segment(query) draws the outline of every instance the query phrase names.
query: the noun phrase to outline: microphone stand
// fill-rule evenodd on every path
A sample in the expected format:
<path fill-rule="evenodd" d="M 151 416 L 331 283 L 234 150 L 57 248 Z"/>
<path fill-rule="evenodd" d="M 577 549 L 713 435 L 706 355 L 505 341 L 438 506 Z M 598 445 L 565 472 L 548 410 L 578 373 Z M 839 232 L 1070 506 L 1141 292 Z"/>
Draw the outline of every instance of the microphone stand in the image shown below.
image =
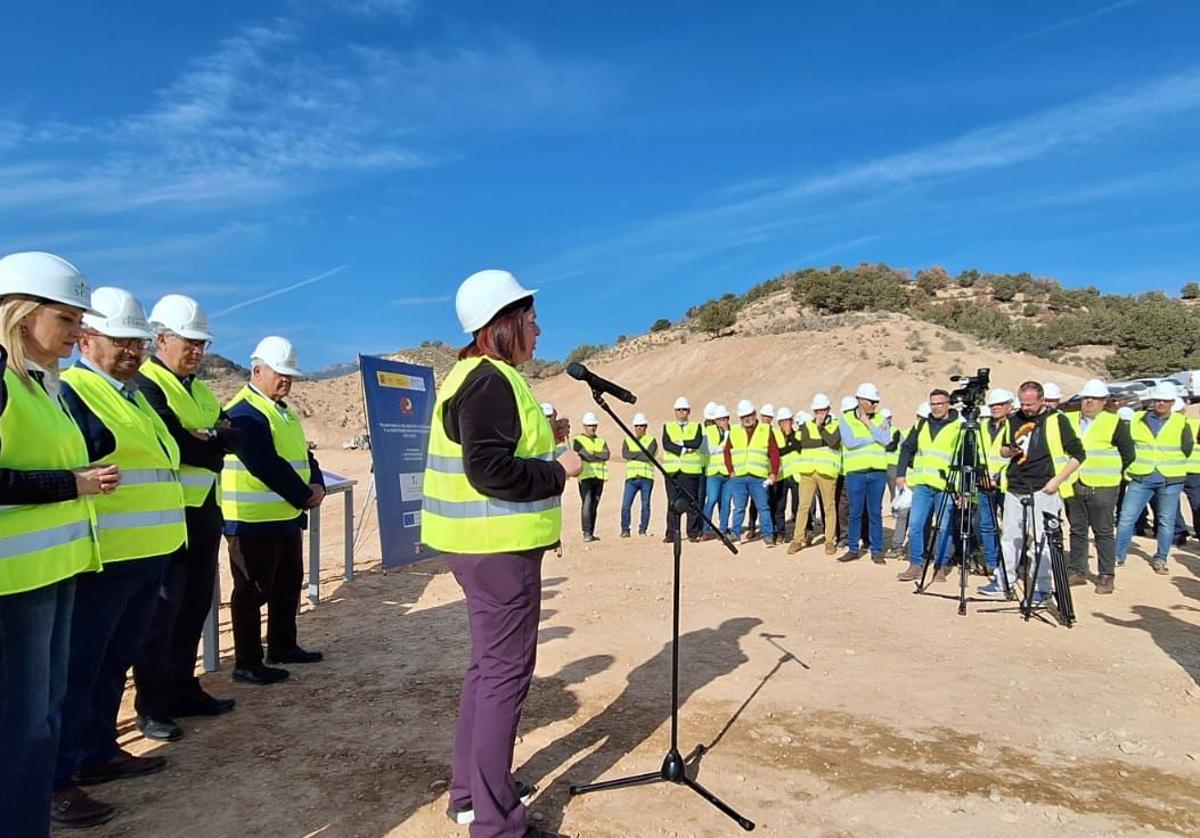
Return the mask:
<path fill-rule="evenodd" d="M 569 787 L 569 793 L 573 796 L 599 791 L 666 782 L 687 786 L 749 832 L 755 828 L 754 824 L 686 774 L 686 766 L 678 747 L 679 709 L 679 651 L 682 538 L 683 525 L 676 528 L 673 551 L 674 559 L 672 634 L 670 746 L 659 770 L 612 780 Z M 704 518 L 703 510 L 692 492 L 686 486 L 675 486 L 662 465 L 642 444 L 640 440 L 608 405 L 601 390 L 592 387 L 592 396 L 597 405 L 612 419 L 664 477 L 666 483 L 675 493 L 674 508 L 681 518 L 690 509 L 699 517 Z M 712 527 L 726 548 L 736 555 L 739 550 L 717 527 Z"/>

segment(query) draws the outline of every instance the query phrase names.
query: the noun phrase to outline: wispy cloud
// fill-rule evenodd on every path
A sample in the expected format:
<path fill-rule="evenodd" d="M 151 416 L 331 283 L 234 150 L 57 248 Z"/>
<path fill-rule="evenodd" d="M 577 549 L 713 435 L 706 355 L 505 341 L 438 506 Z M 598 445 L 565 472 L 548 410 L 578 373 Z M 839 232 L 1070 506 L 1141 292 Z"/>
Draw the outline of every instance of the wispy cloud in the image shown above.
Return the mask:
<path fill-rule="evenodd" d="M 211 314 L 211 318 L 221 317 L 264 301 L 286 294 L 336 275 L 345 270 L 347 266 L 341 265 L 317 275 L 283 287 L 275 289 L 242 301 Z"/>
<path fill-rule="evenodd" d="M 388 17 L 395 17 L 407 20 L 414 16 L 418 4 L 413 0 L 327 0 L 329 6 L 333 9 L 344 13 L 367 18 Z"/>
<path fill-rule="evenodd" d="M 416 306 L 445 303 L 453 299 L 453 297 L 448 295 L 442 296 L 410 297 L 393 299 L 386 305 L 399 307 L 410 306 Z"/>
<path fill-rule="evenodd" d="M 1085 14 L 1069 17 L 997 44 L 993 48 L 1004 48 L 1032 40 L 1073 27 L 1131 6 L 1141 3 L 1144 0 L 1118 0 Z"/>

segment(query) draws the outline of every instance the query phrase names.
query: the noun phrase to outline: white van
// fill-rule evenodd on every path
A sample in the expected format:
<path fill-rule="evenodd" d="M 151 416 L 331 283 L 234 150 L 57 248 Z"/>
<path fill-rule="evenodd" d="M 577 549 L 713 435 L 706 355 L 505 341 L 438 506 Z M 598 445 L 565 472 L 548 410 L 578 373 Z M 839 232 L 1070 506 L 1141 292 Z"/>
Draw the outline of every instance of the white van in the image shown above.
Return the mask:
<path fill-rule="evenodd" d="M 1168 379 L 1180 385 L 1186 389 L 1187 395 L 1194 398 L 1200 396 L 1200 370 L 1188 370 L 1175 373 L 1169 376 Z"/>

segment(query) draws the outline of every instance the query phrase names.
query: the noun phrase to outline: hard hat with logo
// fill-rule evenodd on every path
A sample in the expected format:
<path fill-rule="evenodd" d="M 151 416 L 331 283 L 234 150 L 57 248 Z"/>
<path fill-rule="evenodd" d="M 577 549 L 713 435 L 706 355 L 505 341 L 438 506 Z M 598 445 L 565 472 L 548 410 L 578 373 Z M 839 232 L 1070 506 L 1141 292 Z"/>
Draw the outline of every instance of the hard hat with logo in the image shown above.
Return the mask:
<path fill-rule="evenodd" d="M 554 414 L 555 410 L 552 404 L 548 402 L 544 402 L 539 405 L 545 417 L 549 417 Z"/>
<path fill-rule="evenodd" d="M 810 405 L 810 410 L 814 411 L 833 408 L 829 396 L 823 393 L 817 393 L 814 396 Z"/>
<path fill-rule="evenodd" d="M 120 288 L 106 286 L 95 289 L 91 296 L 92 309 L 97 313 L 84 313 L 83 318 L 83 327 L 112 338 L 138 338 L 147 339 L 153 337 L 142 306 L 130 292 Z"/>
<path fill-rule="evenodd" d="M 632 423 L 635 426 L 645 426 L 648 424 L 647 419 L 644 413 L 636 413 L 633 418 Z"/>
<path fill-rule="evenodd" d="M 1174 383 L 1166 381 L 1161 381 L 1152 388 L 1146 398 L 1153 400 L 1161 400 L 1174 401 L 1178 396 L 1178 391 Z"/>
<path fill-rule="evenodd" d="M 674 410 L 690 410 L 690 404 L 687 398 L 683 396 L 679 396 L 674 403 Z"/>
<path fill-rule="evenodd" d="M 279 374 L 287 376 L 297 376 L 301 374 L 298 365 L 296 354 L 292 343 L 285 338 L 278 336 L 269 336 L 262 339 L 255 348 L 251 356 L 252 363 L 257 362 L 264 364 Z"/>
<path fill-rule="evenodd" d="M 190 297 L 179 294 L 168 294 L 155 303 L 148 318 L 151 328 L 156 331 L 168 331 L 185 339 L 211 341 L 214 337 L 209 331 L 205 313 L 196 301 Z"/>
<path fill-rule="evenodd" d="M 764 403 L 759 410 L 759 414 L 773 418 L 775 417 L 775 407 L 770 403 Z"/>
<path fill-rule="evenodd" d="M 917 417 L 924 419 L 929 418 L 931 411 L 931 406 L 928 401 L 924 401 L 917 407 Z"/>
<path fill-rule="evenodd" d="M 737 405 L 737 413 L 739 418 L 755 414 L 755 405 L 750 401 L 742 398 Z"/>
<path fill-rule="evenodd" d="M 1044 398 L 1048 399 L 1059 400 L 1063 399 L 1061 390 L 1057 384 L 1053 382 L 1045 382 L 1043 385 Z"/>
<path fill-rule="evenodd" d="M 856 398 L 875 402 L 879 402 L 881 399 L 878 388 L 872 383 L 867 382 L 860 385 L 855 393 Z"/>
<path fill-rule="evenodd" d="M 1110 395 L 1107 387 L 1103 381 L 1099 379 L 1089 379 L 1078 393 L 1081 398 L 1102 398 L 1107 399 Z"/>
<path fill-rule="evenodd" d="M 29 296 L 95 313 L 92 307 L 90 286 L 85 276 L 73 265 L 65 259 L 49 253 L 34 251 L 11 253 L 0 259 L 0 297 L 11 295 Z"/>
<path fill-rule="evenodd" d="M 724 404 L 719 404 L 714 407 L 713 416 L 713 420 L 726 419 L 730 419 L 730 414 L 728 408 Z"/>
<path fill-rule="evenodd" d="M 582 425 L 587 426 L 594 426 L 598 425 L 598 420 L 596 414 L 590 411 L 584 414 L 581 421 Z"/>
<path fill-rule="evenodd" d="M 775 418 L 780 422 L 794 419 L 794 414 L 788 407 L 780 407 Z"/>
<path fill-rule="evenodd" d="M 1010 403 L 1013 399 L 1013 394 L 1009 391 L 1003 388 L 993 388 L 988 394 L 986 398 L 986 405 L 991 406 L 1001 404 Z"/>
<path fill-rule="evenodd" d="M 456 293 L 455 306 L 458 318 L 465 333 L 472 334 L 485 326 L 506 306 L 537 293 L 534 289 L 525 289 L 509 271 L 489 269 L 474 273 L 462 282 Z"/>
<path fill-rule="evenodd" d="M 844 413 L 851 413 L 857 409 L 857 399 L 855 396 L 847 395 L 842 398 L 840 404 L 840 410 Z"/>

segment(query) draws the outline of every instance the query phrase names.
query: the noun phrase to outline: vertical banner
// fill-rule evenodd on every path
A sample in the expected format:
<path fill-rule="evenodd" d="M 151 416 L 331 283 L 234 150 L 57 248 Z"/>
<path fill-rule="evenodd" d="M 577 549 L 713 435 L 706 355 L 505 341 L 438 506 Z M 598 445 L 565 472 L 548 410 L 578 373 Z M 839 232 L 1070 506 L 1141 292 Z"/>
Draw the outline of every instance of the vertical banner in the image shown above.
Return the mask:
<path fill-rule="evenodd" d="M 435 398 L 434 374 L 432 368 L 374 357 L 359 355 L 372 457 L 383 566 L 388 569 L 435 555 L 429 552 L 418 553 L 423 480 L 431 419 Z"/>

